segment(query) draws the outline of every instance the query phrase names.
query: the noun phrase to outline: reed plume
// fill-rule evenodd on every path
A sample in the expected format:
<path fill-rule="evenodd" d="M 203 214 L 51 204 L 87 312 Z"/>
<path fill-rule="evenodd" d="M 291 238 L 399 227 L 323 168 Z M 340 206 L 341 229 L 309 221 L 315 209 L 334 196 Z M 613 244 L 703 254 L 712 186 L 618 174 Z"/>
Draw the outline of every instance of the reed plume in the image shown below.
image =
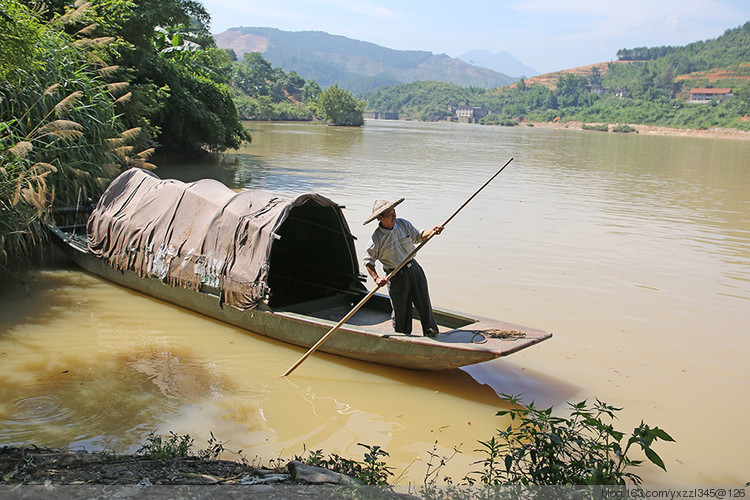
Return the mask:
<path fill-rule="evenodd" d="M 7 150 L 7 153 L 17 158 L 24 158 L 29 153 L 33 150 L 33 146 L 31 142 L 24 140 L 17 143 L 12 147 Z"/>
<path fill-rule="evenodd" d="M 77 8 L 68 11 L 56 20 L 55 19 L 54 23 L 64 24 L 68 24 L 76 22 L 82 19 L 86 14 L 90 6 L 90 2 L 84 1 L 82 2 L 76 2 L 75 7 Z"/>
<path fill-rule="evenodd" d="M 41 162 L 37 162 L 32 166 L 31 171 L 36 175 L 41 177 L 45 177 L 51 173 L 55 173 L 59 170 L 55 166 L 49 163 Z"/>
<path fill-rule="evenodd" d="M 110 83 L 106 85 L 107 90 L 111 93 L 114 94 L 118 94 L 129 86 L 129 82 L 116 82 L 114 83 Z"/>
<path fill-rule="evenodd" d="M 35 175 L 30 177 L 19 177 L 16 182 L 15 192 L 11 202 L 11 206 L 16 206 L 22 200 L 28 205 L 34 208 L 38 217 L 45 209 L 47 205 L 47 185 L 43 176 Z"/>
<path fill-rule="evenodd" d="M 54 107 L 54 111 L 58 116 L 68 111 L 76 105 L 80 100 L 83 95 L 84 95 L 82 91 L 75 91 L 63 99 Z"/>
<path fill-rule="evenodd" d="M 27 204 L 35 208 L 38 215 L 45 210 L 47 200 L 46 185 L 42 180 L 35 182 L 36 188 L 30 185 L 27 187 L 21 189 L 20 196 Z"/>
<path fill-rule="evenodd" d="M 138 153 L 136 156 L 142 160 L 146 160 L 151 157 L 154 152 L 155 152 L 155 148 L 152 147 Z"/>
<path fill-rule="evenodd" d="M 101 47 L 109 44 L 115 41 L 117 39 L 114 37 L 100 37 L 96 38 L 82 38 L 75 41 L 71 44 L 79 48 L 97 47 Z"/>
<path fill-rule="evenodd" d="M 104 67 L 110 64 L 104 59 L 95 51 L 87 51 L 84 56 L 87 57 L 91 63 L 97 66 Z"/>
<path fill-rule="evenodd" d="M 127 93 L 120 97 L 113 102 L 117 103 L 123 103 L 129 101 L 132 96 L 132 92 L 127 92 Z"/>
<path fill-rule="evenodd" d="M 109 77 L 116 73 L 120 68 L 120 66 L 118 65 L 110 65 L 103 67 L 96 70 L 98 74 L 104 77 Z"/>
<path fill-rule="evenodd" d="M 118 147 L 125 145 L 125 141 L 121 137 L 118 137 L 114 138 L 107 138 L 105 141 L 109 147 L 110 150 L 113 150 Z"/>
<path fill-rule="evenodd" d="M 76 122 L 68 120 L 59 119 L 48 123 L 33 132 L 33 138 L 39 138 L 47 136 L 71 140 L 79 138 L 84 135 L 82 130 L 83 126 Z"/>
<path fill-rule="evenodd" d="M 135 127 L 124 131 L 119 135 L 126 143 L 130 143 L 136 139 L 140 134 L 143 128 L 139 127 Z"/>
<path fill-rule="evenodd" d="M 120 146 L 122 147 L 114 148 L 114 152 L 119 159 L 126 164 L 133 150 L 133 146 Z"/>
<path fill-rule="evenodd" d="M 43 94 L 44 96 L 49 95 L 51 95 L 56 92 L 56 90 L 61 86 L 59 83 L 55 83 L 46 88 Z"/>
<path fill-rule="evenodd" d="M 106 187 L 109 182 L 121 172 L 121 165 L 113 163 L 106 163 L 101 165 L 101 170 L 108 180 L 104 186 Z"/>
<path fill-rule="evenodd" d="M 87 37 L 92 33 L 94 32 L 97 27 L 97 23 L 93 23 L 81 29 L 74 34 L 74 36 L 78 36 Z"/>

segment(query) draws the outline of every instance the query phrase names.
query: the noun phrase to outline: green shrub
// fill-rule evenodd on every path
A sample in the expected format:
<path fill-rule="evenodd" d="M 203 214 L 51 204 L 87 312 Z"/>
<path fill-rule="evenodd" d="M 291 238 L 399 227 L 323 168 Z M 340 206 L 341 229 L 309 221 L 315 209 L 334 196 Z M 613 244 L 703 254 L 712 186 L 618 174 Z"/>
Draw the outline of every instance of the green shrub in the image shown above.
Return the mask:
<path fill-rule="evenodd" d="M 194 440 L 190 435 L 178 435 L 171 430 L 168 436 L 155 435 L 152 431 L 147 438 L 147 442 L 135 453 L 146 456 L 150 459 L 165 462 L 177 458 L 190 456 L 190 450 L 193 444 Z"/>
<path fill-rule="evenodd" d="M 325 468 L 354 478 L 366 485 L 387 485 L 388 477 L 393 476 L 392 469 L 381 459 L 390 455 L 379 447 L 358 443 L 358 445 L 364 447 L 367 451 L 364 455 L 364 462 L 344 458 L 334 453 L 324 456 L 322 450 L 307 451 L 307 457 L 297 455 L 293 459 L 306 464 Z"/>
<path fill-rule="evenodd" d="M 607 132 L 609 131 L 609 125 L 607 124 L 585 124 L 581 126 L 583 130 L 585 130 Z"/>
<path fill-rule="evenodd" d="M 612 128 L 612 132 L 627 133 L 637 132 L 637 130 L 633 127 L 626 124 L 620 124 Z"/>
<path fill-rule="evenodd" d="M 489 440 L 479 442 L 482 447 L 477 450 L 486 457 L 476 462 L 482 466 L 481 470 L 470 473 L 465 479 L 472 485 L 478 476 L 480 482 L 489 485 L 513 484 L 540 485 L 625 485 L 627 480 L 637 485 L 641 483 L 641 478 L 628 469 L 641 465 L 642 460 L 636 460 L 628 456 L 633 447 L 640 448 L 650 462 L 666 471 L 663 461 L 651 446 L 657 440 L 674 441 L 670 435 L 657 427 L 652 428 L 643 422 L 635 428 L 624 443 L 625 434 L 615 429 L 607 420 L 616 419 L 615 414 L 619 409 L 597 400 L 590 408 L 585 401 L 571 405 L 571 416 L 567 418 L 552 415 L 552 408 L 541 410 L 536 408 L 533 402 L 526 407 L 520 406 L 519 397 L 502 395 L 514 408 L 497 412 L 497 416 L 510 416 L 512 423 L 507 429 L 501 430 Z"/>

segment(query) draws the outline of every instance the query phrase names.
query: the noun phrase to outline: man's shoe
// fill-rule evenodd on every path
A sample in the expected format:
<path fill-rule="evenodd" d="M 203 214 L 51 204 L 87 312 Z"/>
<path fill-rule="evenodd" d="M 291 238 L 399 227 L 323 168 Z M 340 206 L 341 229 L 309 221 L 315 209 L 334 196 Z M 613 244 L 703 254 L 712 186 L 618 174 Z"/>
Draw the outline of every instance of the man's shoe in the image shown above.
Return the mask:
<path fill-rule="evenodd" d="M 424 333 L 424 336 L 432 338 L 434 338 L 438 336 L 440 332 L 436 330 L 431 329 Z"/>

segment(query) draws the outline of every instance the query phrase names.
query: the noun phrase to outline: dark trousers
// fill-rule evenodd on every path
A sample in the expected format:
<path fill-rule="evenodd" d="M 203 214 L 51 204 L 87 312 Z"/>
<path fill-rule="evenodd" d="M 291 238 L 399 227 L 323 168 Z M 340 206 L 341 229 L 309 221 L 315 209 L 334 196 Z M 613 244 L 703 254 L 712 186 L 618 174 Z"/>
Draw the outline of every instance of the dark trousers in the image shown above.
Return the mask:
<path fill-rule="evenodd" d="M 412 328 L 412 303 L 416 308 L 422 324 L 423 334 L 427 334 L 432 331 L 437 333 L 438 329 L 431 305 L 426 277 L 422 268 L 415 260 L 411 260 L 394 276 L 389 280 L 388 289 L 392 307 L 392 319 L 394 331 L 398 333 L 411 334 Z M 385 270 L 389 275 L 391 270 Z"/>

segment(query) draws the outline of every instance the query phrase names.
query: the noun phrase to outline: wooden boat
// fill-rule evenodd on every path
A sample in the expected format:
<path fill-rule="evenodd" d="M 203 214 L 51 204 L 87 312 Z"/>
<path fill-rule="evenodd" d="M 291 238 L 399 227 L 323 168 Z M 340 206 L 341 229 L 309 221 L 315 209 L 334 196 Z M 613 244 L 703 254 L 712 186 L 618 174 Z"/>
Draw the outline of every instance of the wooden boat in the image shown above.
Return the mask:
<path fill-rule="evenodd" d="M 232 264 L 244 266 L 253 259 L 243 259 L 239 254 L 248 244 L 248 234 L 236 229 L 234 254 L 221 260 L 212 254 L 215 266 L 206 265 L 208 253 L 184 248 L 200 229 L 200 222 L 189 225 L 190 232 L 173 224 L 181 209 L 159 214 L 170 221 L 169 234 L 173 241 L 166 248 L 167 258 L 159 259 L 158 231 L 151 231 L 146 238 L 139 217 L 154 216 L 152 206 L 129 218 L 122 217 L 134 213 L 118 208 L 116 216 L 106 222 L 105 237 L 117 239 L 116 225 L 135 221 L 126 240 L 127 256 L 104 253 L 94 232 L 102 228 L 102 218 L 97 219 L 96 209 L 85 226 L 80 221 L 49 226 L 51 238 L 72 261 L 87 271 L 106 280 L 273 339 L 308 348 L 317 342 L 367 294 L 354 249 L 352 237 L 339 205 L 316 195 L 305 195 L 290 202 L 283 202 L 278 216 L 270 215 L 274 223 L 258 231 L 268 230 L 266 251 L 261 251 L 263 275 L 252 283 L 228 277 Z M 327 340 L 318 350 L 332 354 L 365 361 L 413 369 L 444 370 L 486 361 L 511 354 L 551 337 L 550 333 L 490 319 L 434 308 L 440 334 L 434 338 L 393 333 L 390 320 L 390 303 L 387 295 L 375 294 L 372 299 Z M 232 192 L 232 200 L 219 202 L 218 215 L 208 219 L 203 230 L 212 234 L 211 238 L 202 237 L 203 250 L 207 239 L 215 239 L 217 228 L 226 222 L 227 207 L 237 203 Z M 123 181 L 118 177 L 99 201 L 97 210 L 115 198 L 132 205 L 133 195 L 123 198 Z M 164 200 L 164 193 L 158 190 L 160 180 L 151 174 L 129 171 L 125 182 L 131 185 L 138 179 L 157 186 L 153 200 Z M 199 183 L 186 184 L 170 180 L 170 186 L 190 192 Z M 174 235 L 181 230 L 183 249 L 173 251 Z M 140 251 L 134 234 L 145 240 Z M 258 234 L 250 232 L 258 244 Z M 65 214 L 59 213 L 57 219 L 62 220 Z"/>

